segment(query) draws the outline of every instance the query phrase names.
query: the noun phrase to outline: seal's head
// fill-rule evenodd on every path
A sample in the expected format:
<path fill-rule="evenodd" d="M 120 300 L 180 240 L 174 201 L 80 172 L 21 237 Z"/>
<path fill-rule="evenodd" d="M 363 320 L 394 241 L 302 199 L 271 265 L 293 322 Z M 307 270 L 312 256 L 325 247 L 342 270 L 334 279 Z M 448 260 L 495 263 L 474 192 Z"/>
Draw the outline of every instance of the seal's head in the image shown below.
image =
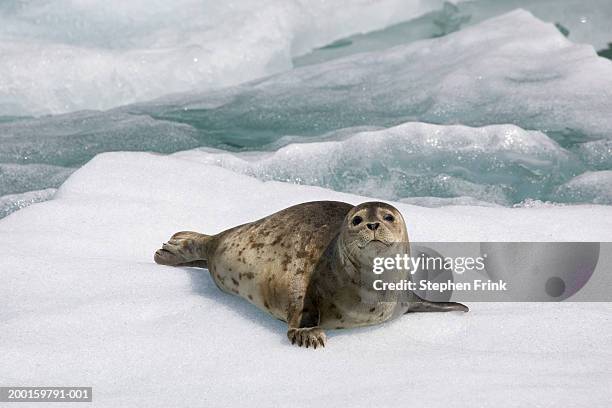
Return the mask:
<path fill-rule="evenodd" d="M 367 202 L 358 205 L 349 211 L 344 221 L 340 236 L 341 244 L 351 253 L 362 252 L 363 250 L 378 252 L 397 243 L 408 243 L 408 236 L 404 220 L 400 212 L 394 207 L 388 204 L 381 202 Z"/>
<path fill-rule="evenodd" d="M 344 220 L 340 231 L 336 248 L 341 267 L 340 276 L 346 275 L 352 283 L 357 284 L 358 297 L 367 303 L 375 302 L 380 299 L 381 294 L 377 291 L 372 292 L 372 280 L 381 278 L 380 276 L 372 273 L 374 263 L 377 258 L 394 258 L 398 255 L 409 254 L 408 236 L 404 220 L 399 210 L 388 204 L 380 202 L 366 202 L 352 208 L 347 214 Z M 382 279 L 392 282 L 406 278 L 406 270 L 397 271 L 394 270 L 391 275 Z M 367 301 L 368 296 L 375 296 Z M 391 301 L 389 297 L 386 301 Z"/>

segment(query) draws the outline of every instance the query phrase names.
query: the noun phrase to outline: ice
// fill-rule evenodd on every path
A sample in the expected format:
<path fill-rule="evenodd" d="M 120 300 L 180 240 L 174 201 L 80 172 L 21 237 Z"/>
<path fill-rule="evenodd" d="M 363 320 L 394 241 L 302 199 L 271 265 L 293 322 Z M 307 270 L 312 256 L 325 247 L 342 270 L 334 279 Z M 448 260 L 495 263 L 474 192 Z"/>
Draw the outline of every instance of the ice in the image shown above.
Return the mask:
<path fill-rule="evenodd" d="M 75 170 L 72 168 L 40 164 L 0 164 L 0 196 L 16 193 L 22 193 L 28 191 L 41 189 L 47 187 L 57 187 Z"/>
<path fill-rule="evenodd" d="M 126 150 L 148 150 L 166 153 L 195 147 L 199 145 L 197 131 L 188 125 L 153 119 L 147 115 L 132 115 L 116 111 L 104 112 L 82 111 L 68 115 L 51 116 L 39 119 L 26 119 L 0 124 L 0 162 L 18 163 L 22 164 L 41 163 L 68 166 L 81 165 L 98 153 L 107 151 Z"/>
<path fill-rule="evenodd" d="M 246 84 L 221 90 L 169 96 L 152 102 L 131 105 L 105 112 L 89 111 L 33 119 L 13 120 L 0 124 L 0 163 L 41 164 L 77 167 L 101 151 L 146 150 L 166 153 L 203 146 L 233 151 L 247 150 L 272 151 L 294 141 L 335 140 L 367 129 L 379 129 L 413 121 L 452 125 L 484 126 L 505 123 L 544 133 L 579 160 L 580 168 L 574 172 L 562 167 L 557 184 L 585 171 L 610 170 L 609 141 L 612 137 L 612 61 L 598 57 L 592 47 L 570 43 L 553 24 L 545 24 L 527 12 L 519 10 L 442 37 L 399 46 L 385 51 L 361 54 L 321 64 L 304 67 Z M 550 200 L 548 187 L 532 193 L 523 188 L 509 192 L 502 188 L 482 189 L 480 184 L 454 178 L 432 180 L 411 192 L 421 196 L 471 196 L 479 200 L 511 204 L 523 199 Z M 392 186 L 378 192 L 384 197 L 395 199 L 407 197 L 404 191 Z M 347 190 L 340 182 L 311 183 Z M 366 181 L 375 187 L 380 183 L 374 178 Z M 483 160 L 493 163 L 496 159 L 482 156 Z M 527 169 L 538 168 L 537 164 L 529 163 Z M 53 187 L 42 183 L 38 188 Z M 401 180 L 390 180 L 400 186 Z"/>
<path fill-rule="evenodd" d="M 518 10 L 439 38 L 420 41 L 379 52 L 359 54 L 315 65 L 306 66 L 262 80 L 221 91 L 163 98 L 155 102 L 127 107 L 124 111 L 146 113 L 155 117 L 191 124 L 211 139 L 211 144 L 247 147 L 285 135 L 315 135 L 351 126 L 391 126 L 410 121 L 478 126 L 493 124 L 513 124 L 528 130 L 541 130 L 565 144 L 612 137 L 612 61 L 599 57 L 591 46 L 574 44 L 565 38 L 553 24 L 544 23 L 525 11 Z"/>
<path fill-rule="evenodd" d="M 0 218 L 3 218 L 16 211 L 35 203 L 46 201 L 52 198 L 56 191 L 53 187 L 48 189 L 33 191 L 17 194 L 8 194 L 0 197 Z"/>
<path fill-rule="evenodd" d="M 579 144 L 576 150 L 588 167 L 597 170 L 612 169 L 612 139 L 605 139 Z"/>
<path fill-rule="evenodd" d="M 212 164 L 265 180 L 273 180 L 320 186 L 336 190 L 394 200 L 410 197 L 434 196 L 444 198 L 468 196 L 477 201 L 510 205 L 531 197 L 545 197 L 555 199 L 549 195 L 557 186 L 570 179 L 581 167 L 580 160 L 541 132 L 523 130 L 513 125 L 495 125 L 479 128 L 432 125 L 421 123 L 408 123 L 387 129 L 361 132 L 343 136 L 322 137 L 326 141 L 305 143 L 291 143 L 272 153 L 242 153 L 187 151 L 175 155 L 206 164 Z"/>
<path fill-rule="evenodd" d="M 0 219 L 11 213 L 27 206 L 33 203 L 44 201 L 51 198 L 56 189 L 75 169 L 73 168 L 41 164 L 4 164 L 0 163 Z"/>
<path fill-rule="evenodd" d="M 208 89 L 235 84 L 283 71 L 291 68 L 291 57 L 354 33 L 375 30 L 425 13 L 442 6 L 443 0 L 425 2 L 341 0 L 335 2 L 298 0 L 242 0 L 226 3 L 213 0 L 181 0 L 170 3 L 162 0 L 110 1 L 103 2 L 60 0 L 37 2 L 6 0 L 0 7 L 0 115 L 35 115 L 66 112 L 84 109 L 106 109 L 120 105 L 154 98 L 168 93 Z"/>
<path fill-rule="evenodd" d="M 204 270 L 163 267 L 152 263 L 152 252 L 173 232 L 187 228 L 212 233 L 265 215 L 297 202 L 321 199 L 336 199 L 357 203 L 368 198 L 312 187 L 263 181 L 175 156 L 163 156 L 144 153 L 105 153 L 72 174 L 51 201 L 30 206 L 0 221 L 1 271 L 0 299 L 1 353 L 0 377 L 7 385 L 88 385 L 94 388 L 94 404 L 101 407 L 234 406 L 347 406 L 395 406 L 418 405 L 472 407 L 486 401 L 489 405 L 509 407 L 605 406 L 612 396 L 608 385 L 612 379 L 607 346 L 612 340 L 611 303 L 473 303 L 469 314 L 425 314 L 410 316 L 373 328 L 329 332 L 329 345 L 323 350 L 305 350 L 292 347 L 285 337 L 286 325 L 256 310 L 241 299 L 219 292 Z M 463 206 L 432 209 L 396 203 L 406 219 L 413 240 L 508 240 L 611 241 L 612 207 L 590 205 L 520 209 Z"/>
<path fill-rule="evenodd" d="M 377 51 L 418 40 L 442 36 L 458 30 L 469 23 L 471 19 L 471 15 L 461 12 L 459 6 L 446 1 L 440 10 L 435 10 L 417 18 L 390 26 L 383 29 L 365 33 L 359 33 L 336 41 L 323 47 L 318 48 L 309 53 L 294 58 L 292 63 L 296 66 L 301 66 L 324 62 L 333 59 L 357 53 Z"/>
<path fill-rule="evenodd" d="M 8 121 L 0 125 L 0 196 L 4 210 L 0 211 L 0 218 L 22 207 L 21 197 L 13 194 L 34 190 L 58 187 L 74 170 L 74 166 L 79 166 L 99 152 L 118 150 L 150 150 L 160 152 L 171 152 L 198 146 L 197 131 L 188 125 L 155 120 L 145 115 L 130 115 L 117 112 L 102 113 L 87 111 L 83 111 L 67 116 L 54 116 L 41 119 L 25 119 Z M 11 204 L 10 199 L 17 200 Z"/>
<path fill-rule="evenodd" d="M 592 44 L 597 50 L 607 48 L 608 43 L 612 42 L 612 32 L 610 28 L 610 20 L 612 16 L 612 2 L 605 0 L 591 0 L 587 1 L 577 0 L 541 0 L 537 1 L 521 0 L 478 0 L 463 2 L 457 5 L 461 12 L 472 16 L 472 22 L 478 22 L 496 15 L 507 12 L 516 8 L 525 8 L 542 20 L 553 23 L 558 23 L 562 29 L 568 30 L 568 37 L 572 42 Z"/>
<path fill-rule="evenodd" d="M 612 2 L 605 0 L 591 0 L 586 2 L 581 0 L 540 0 L 536 1 L 524 0 L 478 0 L 453 3 L 445 3 L 441 9 L 433 11 L 414 19 L 371 32 L 353 35 L 339 40 L 294 59 L 295 65 L 307 65 L 361 52 L 380 50 L 417 40 L 441 36 L 498 15 L 520 8 L 527 10 L 543 21 L 556 24 L 559 30 L 573 42 L 591 44 L 598 50 L 604 51 L 604 55 L 609 55 L 609 47 L 612 42 L 612 32 L 609 27 L 612 16 Z"/>
<path fill-rule="evenodd" d="M 587 203 L 592 203 L 606 205 L 612 205 L 612 171 L 587 172 L 576 177 L 570 180 L 566 183 L 558 187 L 557 194 L 568 202 Z"/>
<path fill-rule="evenodd" d="M 434 208 L 448 206 L 477 206 L 496 207 L 500 205 L 485 201 L 478 200 L 468 196 L 460 196 L 456 197 L 445 198 L 437 197 L 415 197 L 403 198 L 399 200 L 400 202 L 417 206 Z"/>

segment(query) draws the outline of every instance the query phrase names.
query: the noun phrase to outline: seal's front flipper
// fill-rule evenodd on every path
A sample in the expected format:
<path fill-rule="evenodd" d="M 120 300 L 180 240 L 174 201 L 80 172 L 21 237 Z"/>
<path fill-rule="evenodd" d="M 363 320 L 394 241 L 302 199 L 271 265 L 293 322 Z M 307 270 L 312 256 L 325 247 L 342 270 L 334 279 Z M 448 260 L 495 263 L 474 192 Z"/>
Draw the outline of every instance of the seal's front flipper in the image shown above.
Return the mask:
<path fill-rule="evenodd" d="M 461 303 L 451 302 L 431 302 L 420 298 L 416 301 L 410 302 L 408 306 L 408 310 L 404 313 L 421 312 L 442 312 L 457 311 L 468 312 L 469 308 Z"/>
<path fill-rule="evenodd" d="M 294 290 L 290 296 L 287 317 L 287 322 L 289 326 L 287 336 L 292 344 L 296 344 L 301 347 L 304 346 L 307 348 L 311 346 L 315 349 L 318 347 L 325 347 L 326 341 L 326 335 L 323 329 L 319 327 L 320 315 L 319 310 L 310 301 L 310 297 L 302 295 L 303 290 Z M 294 285 L 300 286 L 299 281 L 295 281 Z"/>
<path fill-rule="evenodd" d="M 183 231 L 173 235 L 168 242 L 164 243 L 161 248 L 157 250 L 154 256 L 155 262 L 162 265 L 181 266 L 199 266 L 206 265 L 205 261 L 207 258 L 207 249 L 211 236 L 189 231 Z"/>
<path fill-rule="evenodd" d="M 319 327 L 310 327 L 308 328 L 290 328 L 287 333 L 287 335 L 292 344 L 296 344 L 301 347 L 304 346 L 307 348 L 311 346 L 316 349 L 318 347 L 325 347 L 326 340 L 326 336 L 324 331 Z"/>

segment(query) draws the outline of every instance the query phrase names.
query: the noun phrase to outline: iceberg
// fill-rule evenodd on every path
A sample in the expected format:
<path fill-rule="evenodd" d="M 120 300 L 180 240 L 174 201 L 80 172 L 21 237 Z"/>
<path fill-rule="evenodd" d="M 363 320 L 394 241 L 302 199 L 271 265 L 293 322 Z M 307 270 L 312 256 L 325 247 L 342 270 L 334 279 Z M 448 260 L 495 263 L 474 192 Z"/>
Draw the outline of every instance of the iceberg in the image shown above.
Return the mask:
<path fill-rule="evenodd" d="M 189 125 L 153 119 L 147 115 L 135 115 L 114 111 L 105 112 L 82 111 L 67 115 L 61 115 L 17 120 L 0 124 L 0 163 L 15 163 L 26 166 L 39 163 L 60 166 L 80 166 L 98 153 L 107 151 L 128 150 L 147 150 L 166 153 L 193 148 L 200 145 L 196 130 Z"/>
<path fill-rule="evenodd" d="M 527 130 L 540 130 L 566 144 L 612 137 L 612 61 L 599 57 L 591 46 L 574 44 L 564 37 L 553 24 L 543 23 L 524 10 L 517 10 L 439 38 L 424 40 L 378 52 L 358 54 L 320 64 L 305 66 L 261 80 L 214 92 L 183 94 L 122 108 L 124 112 L 149 114 L 153 117 L 193 125 L 213 146 L 227 144 L 247 148 L 288 135 L 318 135 L 333 130 L 355 126 L 392 126 L 411 121 L 478 126 L 493 124 L 513 124 Z"/>
<path fill-rule="evenodd" d="M 592 203 L 604 205 L 612 205 L 612 171 L 603 171 L 587 172 L 572 179 L 557 188 L 557 195 L 561 197 L 567 202 L 588 203 Z"/>
<path fill-rule="evenodd" d="M 398 201 L 410 197 L 434 196 L 442 198 L 463 197 L 505 205 L 515 204 L 534 197 L 556 200 L 551 194 L 555 188 L 571 178 L 584 167 L 578 158 L 541 132 L 524 130 L 512 125 L 495 125 L 479 128 L 463 126 L 444 126 L 419 123 L 407 123 L 392 128 L 359 132 L 342 136 L 336 134 L 305 143 L 291 143 L 271 153 L 255 152 L 232 153 L 220 151 L 191 151 L 176 153 L 176 156 L 205 164 L 216 165 L 263 180 L 272 180 L 311 185 Z"/>
<path fill-rule="evenodd" d="M 193 148 L 200 145 L 195 137 L 197 132 L 190 126 L 177 123 L 155 120 L 145 115 L 131 115 L 114 112 L 103 113 L 88 111 L 82 111 L 66 116 L 61 115 L 47 117 L 43 120 L 30 118 L 24 119 L 16 119 L 0 124 L 0 218 L 31 203 L 39 201 L 46 195 L 40 195 L 39 190 L 55 189 L 79 166 L 99 152 L 118 150 L 151 150 L 164 153 Z M 37 197 L 35 201 L 25 199 L 18 194 L 27 192 L 27 196 Z"/>
<path fill-rule="evenodd" d="M 206 165 L 175 156 L 163 156 L 146 153 L 104 153 L 71 175 L 52 200 L 20 210 L 0 221 L 1 269 L 3 282 L 0 286 L 0 352 L 3 356 L 0 375 L 7 384 L 44 385 L 52 378 L 58 384 L 92 385 L 96 407 L 225 405 L 293 405 L 298 401 L 324 405 L 393 406 L 406 403 L 406 390 L 415 390 L 409 401 L 433 407 L 447 407 L 449 399 L 465 407 L 477 405 L 484 399 L 494 405 L 532 405 L 545 400 L 550 405 L 604 406 L 612 396 L 608 387 L 612 374 L 601 362 L 606 361 L 612 334 L 609 323 L 611 303 L 475 303 L 467 315 L 423 314 L 405 317 L 377 327 L 329 332 L 329 347 L 315 352 L 291 347 L 286 338 L 284 324 L 262 313 L 243 300 L 220 292 L 203 269 L 163 267 L 152 262 L 152 253 L 171 233 L 184 228 L 213 233 L 302 201 L 328 199 L 356 203 L 370 199 L 314 187 L 270 181 L 265 182 L 215 166 Z M 611 241 L 612 207 L 590 205 L 527 209 L 457 206 L 434 209 L 394 203 L 403 213 L 413 240 L 474 240 Z M 501 366 L 505 367 L 503 376 L 490 377 Z M 301 374 L 288 376 L 287 367 Z M 349 398 L 343 386 L 353 389 Z"/>
<path fill-rule="evenodd" d="M 605 0 L 591 0 L 587 2 L 580 0 L 540 0 L 536 1 L 522 0 L 475 0 L 452 3 L 448 2 L 440 9 L 429 12 L 419 17 L 378 30 L 366 33 L 361 33 L 337 40 L 330 44 L 316 49 L 309 53 L 294 58 L 294 64 L 298 66 L 321 62 L 356 53 L 381 50 L 413 41 L 441 36 L 519 8 L 527 10 L 543 21 L 555 24 L 559 30 L 573 42 L 590 44 L 603 55 L 610 55 L 609 47 L 612 43 L 612 34 L 608 28 L 612 17 L 612 2 Z"/>
<path fill-rule="evenodd" d="M 23 193 L 29 191 L 42 189 L 46 187 L 56 188 L 76 169 L 64 167 L 40 164 L 0 164 L 0 197 L 7 194 Z"/>
<path fill-rule="evenodd" d="M 19 194 L 8 194 L 0 197 L 0 218 L 4 218 L 11 213 L 26 207 L 32 204 L 42 202 L 51 199 L 57 190 L 53 188 L 43 189 L 45 190 L 31 191 Z"/>
<path fill-rule="evenodd" d="M 601 140 L 593 141 L 580 144 L 576 147 L 576 151 L 580 156 L 582 161 L 585 162 L 588 167 L 592 169 L 599 170 L 612 169 L 612 139 L 603 139 Z"/>
<path fill-rule="evenodd" d="M 612 16 L 612 3 L 606 0 L 591 0 L 587 2 L 580 0 L 541 0 L 537 1 L 521 0 L 473 0 L 456 4 L 460 12 L 471 16 L 471 22 L 479 22 L 496 15 L 510 11 L 516 8 L 523 8 L 533 13 L 536 17 L 545 21 L 557 24 L 562 31 L 567 31 L 568 38 L 573 42 L 590 44 L 598 50 L 607 48 L 608 43 L 612 42 L 612 33 L 610 29 L 610 20 Z"/>
<path fill-rule="evenodd" d="M 380 183 L 375 177 L 369 181 L 377 194 L 390 199 L 402 199 L 412 195 L 443 198 L 467 196 L 493 203 L 512 204 L 525 198 L 537 200 L 557 200 L 550 193 L 551 189 L 586 171 L 610 170 L 609 141 L 612 137 L 612 62 L 598 56 L 591 46 L 573 44 L 552 24 L 544 23 L 525 11 L 518 10 L 445 36 L 299 68 L 244 84 L 220 90 L 178 94 L 102 112 L 88 111 L 46 117 L 0 121 L 0 163 L 28 165 L 42 164 L 74 168 L 81 165 L 99 152 L 129 150 L 169 153 L 203 146 L 230 151 L 275 151 L 287 144 L 306 141 L 332 141 L 367 130 L 379 130 L 409 122 L 425 122 L 444 125 L 461 124 L 472 127 L 505 124 L 543 133 L 561 146 L 555 148 L 566 165 L 539 168 L 537 163 L 528 163 L 524 171 L 528 180 L 546 180 L 542 188 L 517 180 L 520 163 L 510 165 L 507 156 L 504 166 L 515 166 L 510 187 L 485 188 L 472 177 L 442 177 L 409 187 L 400 179 L 392 180 L 382 189 L 376 190 Z M 307 183 L 348 191 L 349 178 L 312 180 Z M 263 179 L 282 179 L 319 177 L 307 168 L 304 173 L 257 175 Z M 533 175 L 545 168 L 560 172 L 556 181 L 553 174 Z M 33 190 L 58 187 L 43 180 Z M 496 158 L 478 157 L 491 165 Z"/>
<path fill-rule="evenodd" d="M 350 34 L 378 29 L 409 19 L 440 7 L 443 0 L 410 2 L 400 0 L 315 2 L 300 0 L 238 0 L 229 5 L 213 0 L 181 0 L 170 3 L 161 0 L 111 1 L 102 2 L 59 0 L 36 2 L 6 0 L 0 7 L 0 115 L 39 115 L 89 109 L 106 109 L 171 93 L 218 88 L 277 73 L 291 68 L 291 58 Z"/>
<path fill-rule="evenodd" d="M 432 11 L 409 21 L 398 23 L 380 30 L 357 34 L 337 40 L 323 47 L 317 48 L 306 54 L 293 58 L 293 64 L 298 67 L 323 62 L 341 57 L 358 53 L 384 50 L 393 46 L 404 44 L 418 40 L 443 36 L 458 30 L 472 22 L 471 15 L 462 12 L 456 3 L 445 2 L 441 9 Z"/>

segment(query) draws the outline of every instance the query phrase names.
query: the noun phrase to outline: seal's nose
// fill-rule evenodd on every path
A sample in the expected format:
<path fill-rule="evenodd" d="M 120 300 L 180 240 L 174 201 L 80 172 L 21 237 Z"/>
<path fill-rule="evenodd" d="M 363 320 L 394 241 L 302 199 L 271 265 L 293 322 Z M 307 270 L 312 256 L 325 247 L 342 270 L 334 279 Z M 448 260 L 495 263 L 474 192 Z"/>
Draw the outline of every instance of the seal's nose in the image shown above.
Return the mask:
<path fill-rule="evenodd" d="M 367 228 L 373 231 L 377 229 L 378 228 L 380 224 L 379 222 L 374 222 L 376 223 L 367 223 Z"/>

